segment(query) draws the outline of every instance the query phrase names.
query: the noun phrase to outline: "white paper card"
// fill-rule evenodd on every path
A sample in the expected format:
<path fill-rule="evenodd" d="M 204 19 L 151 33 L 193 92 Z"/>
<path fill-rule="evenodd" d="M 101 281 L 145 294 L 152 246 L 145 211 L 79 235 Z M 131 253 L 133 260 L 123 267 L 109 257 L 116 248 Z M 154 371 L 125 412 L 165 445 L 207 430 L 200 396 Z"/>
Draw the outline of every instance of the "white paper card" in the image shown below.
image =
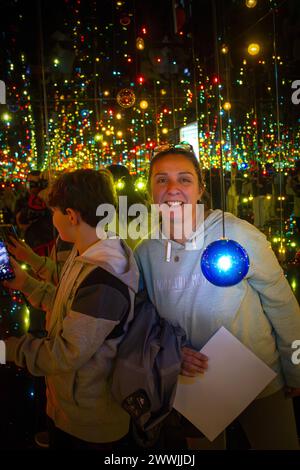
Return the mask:
<path fill-rule="evenodd" d="M 225 328 L 221 327 L 200 351 L 208 357 L 208 370 L 203 374 L 194 378 L 180 376 L 178 381 L 174 405 L 172 406 L 196 426 L 211 442 L 239 415 L 275 377 L 276 373 L 270 368 L 245 346 Z"/>

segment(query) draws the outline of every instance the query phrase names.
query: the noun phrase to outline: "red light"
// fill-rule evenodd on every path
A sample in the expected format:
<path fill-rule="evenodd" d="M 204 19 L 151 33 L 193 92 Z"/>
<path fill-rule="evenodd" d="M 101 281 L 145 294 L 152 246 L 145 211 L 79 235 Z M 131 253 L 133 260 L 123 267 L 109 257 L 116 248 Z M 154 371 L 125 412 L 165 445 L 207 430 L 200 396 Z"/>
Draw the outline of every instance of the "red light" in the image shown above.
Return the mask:
<path fill-rule="evenodd" d="M 143 76 L 139 76 L 137 80 L 140 85 L 143 85 L 144 84 L 144 80 L 145 80 Z"/>
<path fill-rule="evenodd" d="M 158 57 L 157 60 L 158 64 L 159 63 L 161 62 L 161 58 Z"/>
<path fill-rule="evenodd" d="M 214 77 L 213 79 L 213 83 L 217 84 L 219 82 L 219 78 L 218 77 Z"/>
<path fill-rule="evenodd" d="M 164 108 L 163 111 L 163 113 L 168 113 L 168 109 L 166 108 Z"/>
<path fill-rule="evenodd" d="M 129 57 L 127 60 L 130 64 L 132 62 L 132 58 Z"/>
<path fill-rule="evenodd" d="M 204 90 L 204 85 L 201 84 L 200 87 L 201 90 Z"/>
<path fill-rule="evenodd" d="M 180 30 L 179 35 L 183 36 L 183 34 L 184 34 L 182 30 L 181 32 Z"/>
<path fill-rule="evenodd" d="M 142 30 L 142 32 L 144 35 L 147 34 L 147 31 L 145 27 L 143 27 Z"/>
<path fill-rule="evenodd" d="M 257 125 L 257 121 L 255 119 L 253 122 L 253 126 L 256 126 Z"/>

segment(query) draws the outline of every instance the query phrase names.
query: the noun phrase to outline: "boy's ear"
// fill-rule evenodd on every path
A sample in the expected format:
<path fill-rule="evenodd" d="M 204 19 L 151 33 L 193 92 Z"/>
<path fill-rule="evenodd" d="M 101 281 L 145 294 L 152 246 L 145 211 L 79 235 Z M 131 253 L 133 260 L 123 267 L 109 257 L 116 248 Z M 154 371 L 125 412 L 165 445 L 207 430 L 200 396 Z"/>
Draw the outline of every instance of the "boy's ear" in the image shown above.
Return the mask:
<path fill-rule="evenodd" d="M 68 216 L 68 218 L 72 226 L 73 225 L 78 225 L 78 224 L 80 221 L 80 216 L 78 212 L 73 209 L 69 208 L 66 209 L 66 213 Z"/>

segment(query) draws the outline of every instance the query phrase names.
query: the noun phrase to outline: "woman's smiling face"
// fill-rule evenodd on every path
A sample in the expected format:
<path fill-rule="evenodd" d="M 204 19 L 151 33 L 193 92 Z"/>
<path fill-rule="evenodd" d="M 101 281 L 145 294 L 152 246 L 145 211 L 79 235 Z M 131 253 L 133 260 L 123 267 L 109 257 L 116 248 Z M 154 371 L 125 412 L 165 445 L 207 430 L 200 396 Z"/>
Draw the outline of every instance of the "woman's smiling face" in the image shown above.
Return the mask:
<path fill-rule="evenodd" d="M 175 226 L 181 227 L 178 233 L 183 230 L 185 234 L 188 226 L 193 231 L 196 227 L 198 222 L 197 215 L 197 204 L 201 198 L 204 189 L 200 184 L 199 178 L 195 168 L 191 160 L 181 153 L 175 154 L 171 153 L 163 156 L 153 163 L 151 175 L 151 189 L 153 202 L 161 206 L 162 219 L 165 223 L 168 217 L 172 225 L 170 238 L 183 242 L 186 237 L 175 235 Z M 167 204 L 168 210 L 165 209 Z"/>
<path fill-rule="evenodd" d="M 174 208 L 186 204 L 196 205 L 203 193 L 203 188 L 200 187 L 198 176 L 192 162 L 182 154 L 178 153 L 179 154 L 168 154 L 158 159 L 153 165 L 151 179 L 151 189 L 153 200 L 155 204 L 162 204 L 164 203 Z"/>

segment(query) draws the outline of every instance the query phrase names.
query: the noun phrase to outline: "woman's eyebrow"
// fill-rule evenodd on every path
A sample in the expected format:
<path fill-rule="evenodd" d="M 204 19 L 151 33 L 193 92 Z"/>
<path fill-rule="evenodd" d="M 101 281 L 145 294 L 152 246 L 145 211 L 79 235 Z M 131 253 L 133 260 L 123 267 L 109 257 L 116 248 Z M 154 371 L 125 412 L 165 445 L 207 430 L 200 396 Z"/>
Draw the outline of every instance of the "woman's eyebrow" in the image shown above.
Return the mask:
<path fill-rule="evenodd" d="M 195 175 L 193 173 L 188 171 L 183 171 L 185 172 L 180 172 L 177 174 L 181 175 L 186 174 L 193 176 Z M 158 176 L 163 175 L 165 176 L 169 174 L 168 172 L 162 173 L 164 172 L 162 172 L 154 174 L 154 176 Z"/>

